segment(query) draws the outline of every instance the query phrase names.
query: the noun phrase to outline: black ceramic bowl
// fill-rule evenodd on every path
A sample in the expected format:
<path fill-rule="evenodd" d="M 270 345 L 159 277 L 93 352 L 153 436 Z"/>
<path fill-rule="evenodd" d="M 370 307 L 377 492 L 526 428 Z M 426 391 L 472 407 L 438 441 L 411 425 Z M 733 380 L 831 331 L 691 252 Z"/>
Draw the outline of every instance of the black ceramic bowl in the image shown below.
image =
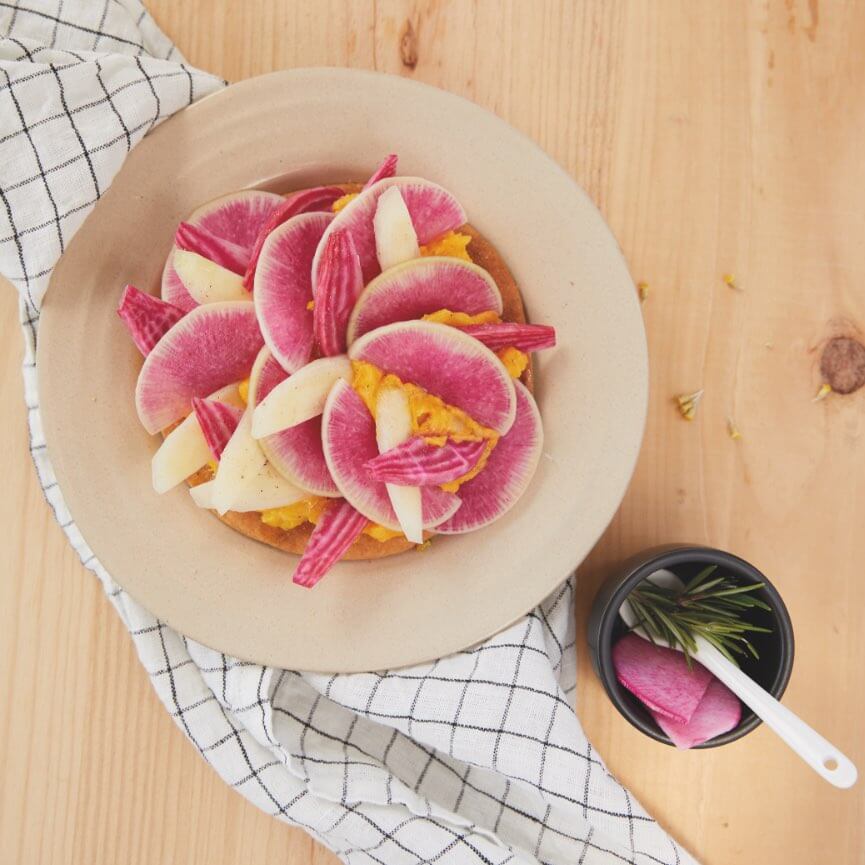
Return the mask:
<path fill-rule="evenodd" d="M 772 608 L 772 613 L 759 610 L 749 611 L 749 620 L 772 629 L 770 634 L 757 633 L 750 639 L 759 653 L 759 661 L 749 657 L 739 661 L 743 671 L 779 700 L 790 679 L 794 653 L 794 636 L 789 614 L 778 592 L 761 572 L 741 558 L 722 550 L 686 544 L 671 544 L 645 550 L 627 560 L 606 579 L 594 600 L 587 627 L 587 636 L 595 669 L 614 705 L 628 721 L 647 735 L 661 742 L 673 744 L 661 730 L 641 702 L 617 681 L 612 659 L 612 646 L 627 630 L 618 612 L 623 601 L 636 586 L 657 570 L 664 568 L 672 571 L 686 582 L 707 565 L 719 565 L 719 572 L 743 583 L 764 583 L 764 587 L 755 594 Z M 759 725 L 760 719 L 743 704 L 741 722 L 733 729 L 698 746 L 702 748 L 716 747 L 741 738 Z"/>

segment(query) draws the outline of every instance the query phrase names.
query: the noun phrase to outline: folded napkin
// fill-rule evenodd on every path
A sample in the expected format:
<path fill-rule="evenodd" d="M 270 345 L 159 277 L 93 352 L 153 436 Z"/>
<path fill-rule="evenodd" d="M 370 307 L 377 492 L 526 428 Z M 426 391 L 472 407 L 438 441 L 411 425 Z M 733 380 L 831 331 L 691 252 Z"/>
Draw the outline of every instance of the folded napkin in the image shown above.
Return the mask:
<path fill-rule="evenodd" d="M 85 565 L 97 575 L 130 632 L 156 692 L 178 725 L 223 779 L 263 810 L 303 828 L 349 863 L 557 863 L 660 865 L 693 862 L 610 774 L 583 734 L 572 705 L 576 680 L 571 578 L 536 610 L 482 645 L 429 664 L 389 672 L 330 676 L 275 669 L 232 658 L 183 637 L 153 617 L 114 583 L 77 529 L 65 505 L 46 452 L 40 420 L 35 364 L 40 304 L 57 259 L 136 143 L 162 120 L 224 83 L 188 66 L 137 0 L 25 0 L 0 4 L 0 272 L 19 288 L 26 347 L 24 373 L 33 458 L 49 505 Z"/>

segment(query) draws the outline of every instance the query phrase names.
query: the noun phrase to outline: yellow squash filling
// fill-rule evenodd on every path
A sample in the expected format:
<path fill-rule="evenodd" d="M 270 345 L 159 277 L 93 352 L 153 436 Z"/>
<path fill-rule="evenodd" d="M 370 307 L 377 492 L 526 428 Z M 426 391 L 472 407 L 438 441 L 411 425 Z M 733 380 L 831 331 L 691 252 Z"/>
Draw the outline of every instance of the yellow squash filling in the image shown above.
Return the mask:
<path fill-rule="evenodd" d="M 267 525 L 288 531 L 298 527 L 305 522 L 316 523 L 332 499 L 312 496 L 287 506 L 265 510 L 261 512 L 261 521 Z M 374 523 L 368 523 L 362 532 L 380 542 L 403 536 L 400 531 L 391 530 Z"/>
<path fill-rule="evenodd" d="M 496 431 L 482 426 L 461 409 L 450 405 L 415 384 L 402 382 L 397 376 L 385 373 L 374 365 L 363 361 L 352 361 L 353 375 L 352 385 L 374 418 L 379 391 L 386 388 L 401 388 L 408 397 L 412 420 L 412 430 L 414 435 L 422 437 L 429 445 L 442 447 L 449 439 L 455 441 L 486 441 L 486 449 L 476 466 L 464 475 L 442 486 L 445 491 L 455 492 L 464 483 L 477 475 L 485 466 L 490 454 L 497 443 L 499 435 Z"/>
<path fill-rule="evenodd" d="M 439 237 L 420 247 L 421 256 L 438 256 L 458 258 L 467 261 L 472 261 L 467 248 L 472 239 L 469 235 L 453 231 L 449 231 Z"/>

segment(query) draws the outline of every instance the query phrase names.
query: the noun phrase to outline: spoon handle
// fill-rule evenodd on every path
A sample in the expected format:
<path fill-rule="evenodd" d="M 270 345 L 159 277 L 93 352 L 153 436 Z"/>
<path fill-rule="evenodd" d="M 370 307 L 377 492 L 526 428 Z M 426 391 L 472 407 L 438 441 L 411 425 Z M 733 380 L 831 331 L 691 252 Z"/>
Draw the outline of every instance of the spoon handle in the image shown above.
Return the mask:
<path fill-rule="evenodd" d="M 850 788 L 857 780 L 857 770 L 854 764 L 839 750 L 746 675 L 705 639 L 698 637 L 695 658 L 729 688 L 795 752 L 810 766 L 828 782 L 839 788 Z"/>

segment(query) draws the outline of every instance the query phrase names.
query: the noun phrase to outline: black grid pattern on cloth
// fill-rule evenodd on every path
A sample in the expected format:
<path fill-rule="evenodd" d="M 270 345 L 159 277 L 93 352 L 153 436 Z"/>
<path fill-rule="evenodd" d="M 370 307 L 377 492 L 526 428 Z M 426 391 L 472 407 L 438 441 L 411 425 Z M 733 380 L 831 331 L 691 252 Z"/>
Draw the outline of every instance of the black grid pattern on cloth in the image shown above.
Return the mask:
<path fill-rule="evenodd" d="M 110 183 L 129 150 L 158 122 L 218 86 L 219 80 L 188 67 L 137 0 L 0 0 L 0 270 L 20 288 L 22 329 L 26 348 L 23 370 L 32 456 L 45 498 L 85 565 L 98 576 L 130 633 L 157 694 L 182 731 L 223 779 L 265 812 L 303 828 L 349 863 L 488 863 L 676 864 L 693 862 L 613 778 L 585 738 L 573 709 L 576 680 L 572 578 L 531 614 L 482 645 L 416 668 L 367 674 L 325 676 L 267 668 L 227 656 L 182 637 L 137 605 L 107 574 L 72 521 L 47 456 L 39 410 L 35 360 L 40 304 L 51 269 L 81 222 Z"/>

